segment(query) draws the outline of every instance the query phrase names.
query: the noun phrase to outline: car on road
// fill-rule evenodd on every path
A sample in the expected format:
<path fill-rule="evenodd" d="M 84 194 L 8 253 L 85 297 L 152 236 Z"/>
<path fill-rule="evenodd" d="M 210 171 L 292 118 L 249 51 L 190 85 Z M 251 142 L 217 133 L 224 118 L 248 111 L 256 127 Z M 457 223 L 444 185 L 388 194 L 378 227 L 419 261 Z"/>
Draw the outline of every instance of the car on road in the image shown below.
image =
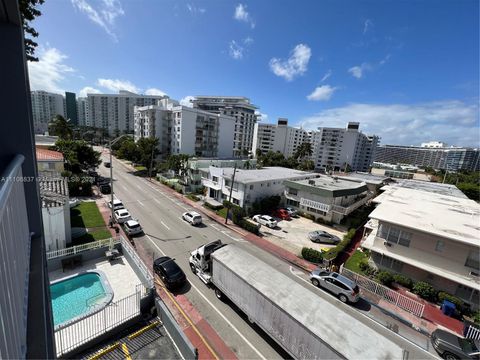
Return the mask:
<path fill-rule="evenodd" d="M 340 238 L 334 235 L 332 235 L 325 231 L 321 230 L 314 230 L 316 231 L 309 232 L 308 235 L 308 239 L 313 242 L 316 243 L 327 243 L 336 244 L 340 242 Z"/>
<path fill-rule="evenodd" d="M 475 341 L 463 338 L 445 330 L 437 329 L 431 335 L 431 342 L 434 348 L 440 356 L 441 355 L 444 359 L 452 360 L 461 359 L 480 359 L 480 340 Z"/>
<path fill-rule="evenodd" d="M 167 256 L 163 256 L 155 260 L 153 266 L 155 272 L 161 279 L 165 285 L 169 289 L 173 289 L 181 287 L 185 284 L 187 280 L 185 274 L 181 268 L 176 264 L 175 260 Z"/>
<path fill-rule="evenodd" d="M 291 217 L 298 217 L 298 211 L 291 207 L 285 207 L 287 208 L 284 208 L 289 214 Z"/>
<path fill-rule="evenodd" d="M 117 223 L 121 224 L 129 220 L 132 220 L 132 218 L 129 212 L 125 209 L 119 209 L 114 212 L 114 216 Z"/>
<path fill-rule="evenodd" d="M 102 194 L 111 194 L 111 188 L 110 184 L 106 183 L 99 185 L 99 189 Z"/>
<path fill-rule="evenodd" d="M 281 219 L 282 220 L 291 220 L 291 217 L 289 212 L 285 209 L 278 209 L 274 211 L 272 215 L 277 218 Z"/>
<path fill-rule="evenodd" d="M 277 225 L 277 221 L 272 217 L 268 215 L 257 215 L 253 216 L 253 218 L 254 221 L 270 228 L 275 228 Z"/>
<path fill-rule="evenodd" d="M 143 230 L 138 221 L 134 220 L 128 220 L 123 223 L 124 230 L 127 235 L 131 235 L 130 236 L 139 234 L 143 232 Z"/>
<path fill-rule="evenodd" d="M 345 303 L 356 303 L 359 299 L 359 288 L 357 284 L 352 280 L 335 272 L 330 272 L 319 268 L 314 270 L 310 274 L 310 279 L 313 285 L 327 290 L 337 296 L 339 300 Z"/>
<path fill-rule="evenodd" d="M 109 162 L 104 162 L 104 165 L 106 168 L 110 168 L 111 167 L 111 163 Z"/>
<path fill-rule="evenodd" d="M 198 225 L 202 224 L 202 218 L 200 214 L 196 212 L 192 211 L 190 212 L 186 212 L 182 214 L 182 219 L 188 222 L 192 225 Z"/>
<path fill-rule="evenodd" d="M 121 200 L 117 199 L 114 199 L 113 202 L 113 209 L 115 210 L 124 209 L 124 206 Z M 110 200 L 108 203 L 108 207 L 110 208 L 112 207 L 111 202 Z"/>

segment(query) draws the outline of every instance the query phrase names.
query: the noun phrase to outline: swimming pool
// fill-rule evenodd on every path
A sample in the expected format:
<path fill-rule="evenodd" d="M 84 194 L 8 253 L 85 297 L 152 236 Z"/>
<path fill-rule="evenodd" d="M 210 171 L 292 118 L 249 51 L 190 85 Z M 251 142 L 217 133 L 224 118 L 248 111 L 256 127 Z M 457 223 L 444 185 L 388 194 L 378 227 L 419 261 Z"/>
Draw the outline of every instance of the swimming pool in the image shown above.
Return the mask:
<path fill-rule="evenodd" d="M 113 293 L 107 279 L 98 271 L 90 271 L 72 276 L 50 283 L 50 287 L 54 324 L 55 327 L 98 311 L 105 307 L 113 299 Z"/>

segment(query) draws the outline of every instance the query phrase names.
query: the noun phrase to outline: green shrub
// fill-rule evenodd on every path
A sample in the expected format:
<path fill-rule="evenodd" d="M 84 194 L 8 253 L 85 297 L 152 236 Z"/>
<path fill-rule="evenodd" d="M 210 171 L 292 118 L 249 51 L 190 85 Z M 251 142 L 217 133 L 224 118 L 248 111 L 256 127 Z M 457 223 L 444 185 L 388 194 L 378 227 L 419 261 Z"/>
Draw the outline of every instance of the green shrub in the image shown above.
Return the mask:
<path fill-rule="evenodd" d="M 301 215 L 301 216 L 313 221 L 315 221 L 315 216 L 312 215 L 307 213 L 301 212 L 298 214 Z"/>
<path fill-rule="evenodd" d="M 400 274 L 395 274 L 394 273 L 393 278 L 396 283 L 409 289 L 412 289 L 413 285 L 413 280 L 404 275 Z"/>
<path fill-rule="evenodd" d="M 188 194 L 187 197 L 188 198 L 191 200 L 196 202 L 200 200 L 201 199 L 193 194 Z"/>
<path fill-rule="evenodd" d="M 414 293 L 418 295 L 424 299 L 429 301 L 434 302 L 436 301 L 437 293 L 437 291 L 429 284 L 425 282 L 418 282 L 413 285 L 413 293 Z"/>
<path fill-rule="evenodd" d="M 320 263 L 323 261 L 323 257 L 321 252 L 314 249 L 310 248 L 303 247 L 302 250 L 301 254 L 304 259 L 311 262 L 316 263 Z"/>
<path fill-rule="evenodd" d="M 365 275 L 369 276 L 374 275 L 376 271 L 373 267 L 369 265 L 368 260 L 363 260 L 358 264 L 359 268 Z"/>
<path fill-rule="evenodd" d="M 443 303 L 444 300 L 450 301 L 451 303 L 455 304 L 455 305 L 457 309 L 461 309 L 463 306 L 464 302 L 459 298 L 451 294 L 441 291 L 439 291 L 437 296 L 439 302 Z"/>
<path fill-rule="evenodd" d="M 472 317 L 475 324 L 480 325 L 480 311 L 478 311 L 474 313 Z"/>
<path fill-rule="evenodd" d="M 376 279 L 382 284 L 386 286 L 390 287 L 394 279 L 393 275 L 390 272 L 382 270 L 376 274 Z"/>
<path fill-rule="evenodd" d="M 205 202 L 203 206 L 207 208 L 215 211 L 219 210 L 223 208 L 223 204 L 222 206 L 221 204 L 216 206 L 212 205 L 209 203 Z"/>
<path fill-rule="evenodd" d="M 355 234 L 355 229 L 350 229 L 347 234 L 344 235 L 343 240 L 339 243 L 333 248 L 329 249 L 324 255 L 326 259 L 331 260 L 335 259 L 338 255 L 339 254 L 347 248 L 351 242 Z"/>
<path fill-rule="evenodd" d="M 244 229 L 257 235 L 259 234 L 259 229 L 257 225 L 253 224 L 248 221 L 244 219 L 241 219 L 238 224 L 238 225 Z"/>

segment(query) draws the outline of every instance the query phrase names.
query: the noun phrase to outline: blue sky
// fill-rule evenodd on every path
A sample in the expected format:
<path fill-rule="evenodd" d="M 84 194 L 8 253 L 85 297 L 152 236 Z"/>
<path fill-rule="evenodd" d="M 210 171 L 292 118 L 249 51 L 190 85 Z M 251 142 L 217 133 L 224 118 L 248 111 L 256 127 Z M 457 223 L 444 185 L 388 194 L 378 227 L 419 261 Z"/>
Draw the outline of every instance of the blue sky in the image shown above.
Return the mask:
<path fill-rule="evenodd" d="M 275 122 L 278 117 L 287 117 L 290 124 L 314 129 L 319 126 L 343 126 L 349 121 L 359 121 L 364 132 L 380 135 L 382 144 L 417 145 L 424 141 L 439 140 L 454 145 L 479 146 L 479 2 L 475 0 L 365 1 L 352 0 L 312 1 L 263 0 L 253 2 L 223 1 L 85 0 L 47 0 L 40 10 L 44 14 L 33 23 L 40 34 L 38 39 L 40 62 L 29 64 L 31 87 L 55 92 L 72 91 L 77 93 L 96 92 L 115 93 L 121 88 L 149 94 L 162 92 L 179 101 L 193 95 L 239 95 L 249 97 L 259 108 L 265 122 Z"/>

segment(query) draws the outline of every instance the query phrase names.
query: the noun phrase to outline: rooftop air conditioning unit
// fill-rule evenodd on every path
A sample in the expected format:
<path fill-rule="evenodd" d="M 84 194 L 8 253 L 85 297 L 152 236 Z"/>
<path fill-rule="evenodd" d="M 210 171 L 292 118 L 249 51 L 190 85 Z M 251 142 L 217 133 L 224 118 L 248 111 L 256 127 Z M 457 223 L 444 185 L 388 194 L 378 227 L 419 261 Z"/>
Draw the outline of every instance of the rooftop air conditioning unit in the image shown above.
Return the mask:
<path fill-rule="evenodd" d="M 470 271 L 469 275 L 475 276 L 478 277 L 479 275 L 479 273 L 472 271 Z"/>

